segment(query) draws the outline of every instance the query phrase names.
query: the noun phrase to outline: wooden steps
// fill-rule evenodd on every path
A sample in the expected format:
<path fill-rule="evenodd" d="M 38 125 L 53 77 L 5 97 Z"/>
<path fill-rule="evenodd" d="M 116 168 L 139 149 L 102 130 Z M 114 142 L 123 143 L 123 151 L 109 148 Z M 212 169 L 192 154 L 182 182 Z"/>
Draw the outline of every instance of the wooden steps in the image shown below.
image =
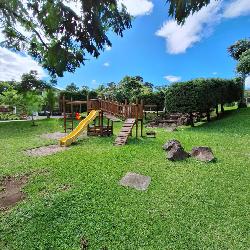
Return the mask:
<path fill-rule="evenodd" d="M 114 143 L 115 146 L 122 146 L 126 144 L 129 136 L 131 134 L 133 127 L 135 123 L 135 119 L 133 119 L 129 118 L 131 119 L 126 119 Z"/>

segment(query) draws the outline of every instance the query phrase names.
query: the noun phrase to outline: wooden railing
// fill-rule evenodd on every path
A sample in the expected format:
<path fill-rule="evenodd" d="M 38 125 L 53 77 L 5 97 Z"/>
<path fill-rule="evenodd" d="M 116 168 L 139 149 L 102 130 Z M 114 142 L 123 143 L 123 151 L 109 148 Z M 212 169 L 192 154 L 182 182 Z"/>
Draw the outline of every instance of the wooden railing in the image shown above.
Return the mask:
<path fill-rule="evenodd" d="M 125 104 L 107 100 L 91 99 L 92 100 L 88 100 L 88 110 L 98 109 L 103 111 L 104 112 L 112 114 L 112 115 L 124 118 L 130 118 L 143 119 L 143 103 L 131 104 L 129 104 L 125 103 Z"/>

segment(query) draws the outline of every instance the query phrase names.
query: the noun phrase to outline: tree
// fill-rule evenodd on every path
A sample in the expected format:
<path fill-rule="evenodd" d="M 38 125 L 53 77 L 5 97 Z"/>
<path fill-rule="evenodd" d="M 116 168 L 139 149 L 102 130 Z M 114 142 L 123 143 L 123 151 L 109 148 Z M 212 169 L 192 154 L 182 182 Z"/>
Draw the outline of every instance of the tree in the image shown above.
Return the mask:
<path fill-rule="evenodd" d="M 32 117 L 32 125 L 35 126 L 34 113 L 40 111 L 42 106 L 43 100 L 42 96 L 38 94 L 35 92 L 30 91 L 25 93 L 24 93 L 22 97 L 22 105 L 21 103 L 24 112 L 25 112 Z"/>
<path fill-rule="evenodd" d="M 228 52 L 232 58 L 238 61 L 240 58 L 242 54 L 243 53 L 248 50 L 250 49 L 250 39 L 243 39 L 236 41 L 234 44 L 228 47 Z"/>
<path fill-rule="evenodd" d="M 1 94 L 5 91 L 9 89 L 11 86 L 9 82 L 1 81 L 0 84 L 0 94 Z"/>
<path fill-rule="evenodd" d="M 17 90 L 13 89 L 14 88 L 10 86 L 4 90 L 0 95 L 0 104 L 3 105 L 7 105 L 13 108 L 20 105 L 22 98 L 22 97 L 18 92 Z"/>
<path fill-rule="evenodd" d="M 246 77 L 250 72 L 250 65 L 249 61 L 250 57 L 250 39 L 242 39 L 237 41 L 227 49 L 230 55 L 233 59 L 237 60 L 238 62 L 236 69 L 239 74 L 241 75 L 242 81 L 242 95 L 241 100 L 239 104 L 239 108 L 242 107 L 246 107 L 246 105 L 244 97 L 245 84 L 244 84 Z"/>
<path fill-rule="evenodd" d="M 246 76 L 250 74 L 250 49 L 248 49 L 248 50 L 242 53 L 239 59 L 237 67 L 237 71 L 243 75 L 244 76 Z"/>
<path fill-rule="evenodd" d="M 2 44 L 5 47 L 14 49 L 18 51 L 25 51 L 38 61 L 52 75 L 62 76 L 65 71 L 74 72 L 76 68 L 83 64 L 86 59 L 86 52 L 97 58 L 105 47 L 112 45 L 107 35 L 110 30 L 122 37 L 124 30 L 131 28 L 131 18 L 123 4 L 120 8 L 116 0 L 101 0 L 97 1 L 89 0 L 67 0 L 63 1 L 59 0 L 41 0 L 37 1 L 29 0 L 25 1 L 21 0 L 0 1 L 0 24 L 6 39 Z M 72 7 L 74 4 L 76 8 Z"/>
<path fill-rule="evenodd" d="M 207 119 L 209 122 L 211 109 L 217 108 L 218 104 L 224 105 L 226 103 L 231 103 L 240 100 L 242 90 L 241 86 L 241 82 L 237 79 L 227 80 L 229 79 L 222 79 L 216 78 L 206 79 L 200 78 L 202 79 L 196 79 L 186 82 L 175 83 L 169 87 L 166 91 L 166 98 L 165 102 L 167 111 L 171 113 L 184 113 L 189 114 L 191 126 L 194 126 L 193 117 L 193 113 L 206 113 Z"/>
<path fill-rule="evenodd" d="M 79 87 L 77 87 L 75 83 L 70 83 L 72 84 L 68 84 L 65 89 L 65 91 L 70 92 L 72 93 L 77 92 L 79 91 Z"/>
<path fill-rule="evenodd" d="M 44 99 L 44 102 L 46 106 L 46 108 L 49 112 L 49 116 L 52 115 L 53 109 L 54 111 L 55 104 L 57 100 L 57 96 L 53 88 L 48 88 L 50 89 L 47 89 Z"/>
<path fill-rule="evenodd" d="M 21 76 L 21 81 L 16 84 L 16 88 L 20 93 L 24 93 L 28 91 L 41 91 L 48 87 L 48 85 L 43 81 L 38 78 L 38 74 L 37 71 L 32 70 L 28 73 L 26 73 Z"/>
<path fill-rule="evenodd" d="M 182 24 L 184 23 L 186 18 L 191 14 L 198 11 L 203 7 L 207 5 L 212 1 L 210 0 L 168 0 L 166 1 L 170 4 L 168 14 L 169 12 L 169 16 L 171 16 L 176 20 L 178 24 Z"/>

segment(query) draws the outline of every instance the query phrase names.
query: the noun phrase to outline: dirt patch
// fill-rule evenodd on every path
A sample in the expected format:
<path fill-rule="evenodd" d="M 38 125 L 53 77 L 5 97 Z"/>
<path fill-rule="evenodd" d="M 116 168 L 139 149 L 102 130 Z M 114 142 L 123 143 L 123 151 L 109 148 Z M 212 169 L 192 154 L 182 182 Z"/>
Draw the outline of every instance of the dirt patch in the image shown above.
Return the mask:
<path fill-rule="evenodd" d="M 67 150 L 70 149 L 65 147 L 61 147 L 58 145 L 48 145 L 50 146 L 45 146 L 41 147 L 28 150 L 25 151 L 25 153 L 29 156 L 45 156 L 54 154 L 61 151 Z"/>
<path fill-rule="evenodd" d="M 52 133 L 42 134 L 41 137 L 45 139 L 58 140 L 66 136 L 68 134 L 66 133 L 59 132 L 56 132 Z"/>
<path fill-rule="evenodd" d="M 28 178 L 27 176 L 23 176 L 19 178 L 11 177 L 9 176 L 4 178 L 0 185 L 0 211 L 4 211 L 12 207 L 17 203 L 25 198 L 25 194 L 21 191 L 22 187 L 24 187 L 28 180 Z"/>
<path fill-rule="evenodd" d="M 73 187 L 69 184 L 62 184 L 58 186 L 58 191 L 67 191 L 71 189 Z"/>

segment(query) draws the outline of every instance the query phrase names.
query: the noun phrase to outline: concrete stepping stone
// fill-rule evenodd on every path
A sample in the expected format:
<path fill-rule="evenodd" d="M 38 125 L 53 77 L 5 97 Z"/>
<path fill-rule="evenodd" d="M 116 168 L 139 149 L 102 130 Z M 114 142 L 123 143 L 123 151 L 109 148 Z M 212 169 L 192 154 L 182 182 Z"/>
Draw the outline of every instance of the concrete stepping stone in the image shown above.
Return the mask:
<path fill-rule="evenodd" d="M 120 180 L 119 184 L 123 186 L 128 187 L 134 188 L 137 190 L 143 191 L 147 190 L 148 187 L 151 181 L 151 177 L 142 175 L 136 173 L 130 172 L 129 172 Z"/>

